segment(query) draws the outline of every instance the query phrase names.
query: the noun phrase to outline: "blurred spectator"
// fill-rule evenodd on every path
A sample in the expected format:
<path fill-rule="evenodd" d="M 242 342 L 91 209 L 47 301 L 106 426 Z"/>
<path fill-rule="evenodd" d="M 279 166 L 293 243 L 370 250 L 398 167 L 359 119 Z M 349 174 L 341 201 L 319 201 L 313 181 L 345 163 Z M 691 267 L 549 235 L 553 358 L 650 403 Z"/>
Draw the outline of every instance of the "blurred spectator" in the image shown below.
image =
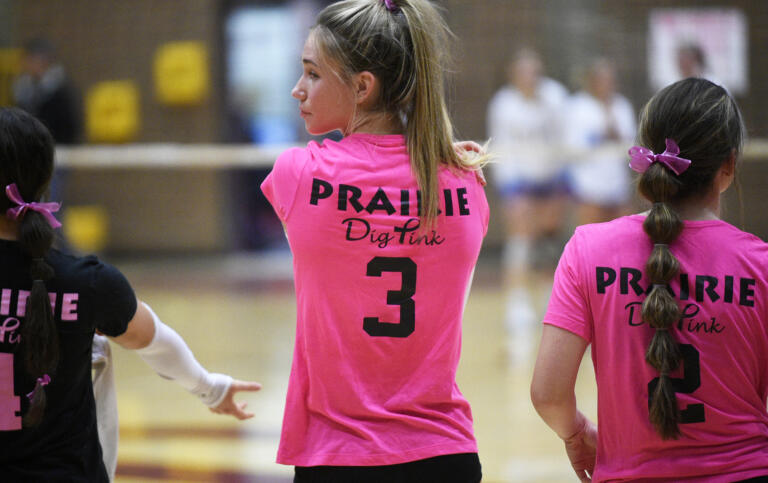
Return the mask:
<path fill-rule="evenodd" d="M 693 77 L 706 79 L 718 85 L 722 84 L 712 73 L 707 61 L 706 53 L 700 45 L 692 42 L 682 44 L 678 47 L 676 56 L 680 79 Z"/>
<path fill-rule="evenodd" d="M 680 46 L 677 51 L 677 64 L 681 78 L 696 77 L 703 77 L 706 69 L 706 57 L 704 51 L 698 44 L 690 43 L 685 43 Z"/>
<path fill-rule="evenodd" d="M 636 122 L 634 110 L 627 99 L 616 92 L 616 75 L 613 63 L 606 59 L 598 59 L 591 62 L 584 77 L 584 90 L 577 93 L 569 100 L 564 117 L 564 141 L 572 162 L 569 172 L 572 193 L 578 201 L 577 223 L 582 224 L 600 222 L 612 219 L 627 212 L 631 191 L 627 152 L 634 138 Z"/>
<path fill-rule="evenodd" d="M 13 84 L 14 101 L 17 106 L 36 117 L 47 127 L 57 144 L 75 144 L 81 142 L 82 128 L 82 116 L 79 94 L 67 76 L 64 67 L 58 60 L 52 44 L 45 38 L 33 38 L 24 45 L 22 61 L 22 72 Z M 61 214 L 63 217 L 68 207 L 64 193 L 69 171 L 58 167 L 51 178 L 48 198 L 63 203 Z M 57 247 L 68 250 L 72 249 L 63 232 L 57 232 Z"/>
<path fill-rule="evenodd" d="M 82 130 L 82 118 L 78 93 L 67 77 L 64 67 L 59 63 L 52 44 L 44 38 L 36 38 L 27 42 L 23 48 L 22 73 L 15 81 L 13 87 L 14 103 L 37 118 L 49 129 L 57 144 L 73 144 L 80 141 Z"/>
<path fill-rule="evenodd" d="M 523 48 L 511 60 L 507 68 L 507 83 L 494 95 L 488 107 L 487 128 L 491 141 L 491 150 L 498 162 L 493 165 L 493 179 L 502 202 L 506 235 L 503 260 L 508 298 L 505 320 L 513 344 L 510 348 L 511 355 L 515 361 L 526 361 L 533 345 L 529 336 L 537 318 L 529 289 L 533 282 L 533 270 L 536 260 L 544 258 L 539 248 L 558 244 L 566 189 L 563 163 L 558 150 L 560 136 L 558 120 L 568 93 L 561 84 L 543 75 L 543 65 L 538 53 Z"/>

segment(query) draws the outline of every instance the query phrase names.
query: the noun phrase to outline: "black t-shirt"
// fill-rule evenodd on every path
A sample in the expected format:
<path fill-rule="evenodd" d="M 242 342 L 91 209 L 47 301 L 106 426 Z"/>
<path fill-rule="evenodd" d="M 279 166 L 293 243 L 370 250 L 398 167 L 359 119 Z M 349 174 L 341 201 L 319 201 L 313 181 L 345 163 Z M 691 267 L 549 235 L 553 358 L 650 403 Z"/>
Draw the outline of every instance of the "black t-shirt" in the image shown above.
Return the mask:
<path fill-rule="evenodd" d="M 67 80 L 40 102 L 33 114 L 49 129 L 57 144 L 74 144 L 80 141 L 80 133 L 82 125 L 81 116 L 78 110 L 78 96 L 73 86 Z"/>
<path fill-rule="evenodd" d="M 95 329 L 109 336 L 117 336 L 124 333 L 137 308 L 136 298 L 128 282 L 118 270 L 92 256 L 79 258 L 52 249 L 46 260 L 54 269 L 55 277 L 45 283 L 54 305 L 53 315 L 59 330 L 60 357 L 56 371 L 46 389 L 47 403 L 43 420 L 37 428 L 17 429 L 30 404 L 26 395 L 34 389 L 35 380 L 28 375 L 24 367 L 24 348 L 19 343 L 20 328 L 24 325 L 25 298 L 31 287 L 27 257 L 23 255 L 17 242 L 0 240 L 0 476 L 3 481 L 108 481 L 98 440 L 91 370 L 91 348 Z"/>

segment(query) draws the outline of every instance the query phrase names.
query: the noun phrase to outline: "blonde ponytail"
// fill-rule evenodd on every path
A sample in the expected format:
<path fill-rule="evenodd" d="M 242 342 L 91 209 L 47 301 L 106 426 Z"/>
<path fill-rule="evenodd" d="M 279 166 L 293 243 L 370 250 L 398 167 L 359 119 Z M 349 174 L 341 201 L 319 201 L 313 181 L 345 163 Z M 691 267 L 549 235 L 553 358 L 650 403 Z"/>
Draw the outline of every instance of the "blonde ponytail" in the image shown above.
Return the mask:
<path fill-rule="evenodd" d="M 448 70 L 449 59 L 447 47 L 453 36 L 435 5 L 427 0 L 345 0 L 330 5 L 320 13 L 313 31 L 318 46 L 340 69 L 343 76 L 365 71 L 373 73 L 381 82 L 380 108 L 395 118 L 403 120 L 412 169 L 422 193 L 422 225 L 427 226 L 433 223 L 437 217 L 439 202 L 439 187 L 438 174 L 441 163 L 457 169 L 478 169 L 485 161 L 485 156 L 458 152 L 454 148 L 454 129 L 446 106 L 444 73 Z"/>

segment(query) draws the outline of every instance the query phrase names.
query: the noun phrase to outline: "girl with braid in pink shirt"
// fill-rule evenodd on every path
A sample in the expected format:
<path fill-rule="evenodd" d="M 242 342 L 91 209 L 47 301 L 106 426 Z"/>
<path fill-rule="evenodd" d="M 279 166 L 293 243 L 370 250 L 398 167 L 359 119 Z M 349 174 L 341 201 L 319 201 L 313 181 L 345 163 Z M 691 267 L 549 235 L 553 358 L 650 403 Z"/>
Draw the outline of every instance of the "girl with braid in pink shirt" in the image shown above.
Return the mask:
<path fill-rule="evenodd" d="M 637 145 L 629 151 L 631 168 L 639 172 L 638 192 L 652 204 L 649 212 L 578 228 L 565 249 L 556 272 L 531 389 L 533 404 L 543 419 L 565 442 L 567 455 L 581 481 L 705 482 L 768 481 L 768 363 L 768 244 L 719 219 L 721 195 L 732 183 L 744 133 L 740 110 L 725 89 L 706 80 L 689 78 L 665 87 L 650 100 L 642 112 Z M 598 428 L 578 411 L 574 393 L 576 374 L 586 348 L 590 343 L 598 390 Z"/>
<path fill-rule="evenodd" d="M 293 256 L 297 301 L 296 341 L 277 462 L 295 466 L 295 482 L 478 482 L 481 474 L 470 408 L 454 381 L 460 354 L 462 312 L 490 214 L 477 165 L 483 156 L 470 156 L 465 148 L 477 149 L 473 143 L 455 145 L 443 93 L 444 49 L 449 33 L 436 8 L 427 0 L 347 0 L 332 4 L 320 13 L 302 52 L 303 73 L 292 92 L 310 135 L 340 130 L 344 137 L 285 151 L 261 187 L 284 224 Z"/>

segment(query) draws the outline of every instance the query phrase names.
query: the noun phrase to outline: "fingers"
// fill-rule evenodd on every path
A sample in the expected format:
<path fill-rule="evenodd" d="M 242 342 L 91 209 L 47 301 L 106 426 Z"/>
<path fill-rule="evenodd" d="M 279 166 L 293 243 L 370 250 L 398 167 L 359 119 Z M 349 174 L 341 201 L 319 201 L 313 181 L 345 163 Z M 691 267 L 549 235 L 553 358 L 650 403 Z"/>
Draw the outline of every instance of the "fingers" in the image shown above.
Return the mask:
<path fill-rule="evenodd" d="M 236 405 L 236 410 L 233 414 L 237 419 L 242 420 L 248 419 L 253 417 L 254 413 L 246 411 L 244 410 L 248 405 L 244 402 Z"/>
<path fill-rule="evenodd" d="M 259 391 L 262 387 L 260 383 L 248 381 L 233 380 L 230 387 L 227 395 L 223 401 L 216 408 L 209 408 L 213 413 L 220 414 L 230 415 L 242 420 L 252 418 L 255 414 L 245 410 L 247 403 L 243 402 L 238 403 L 234 401 L 234 396 L 237 392 L 244 391 L 252 392 Z"/>
<path fill-rule="evenodd" d="M 260 383 L 254 382 L 247 381 L 233 380 L 233 381 L 229 389 L 235 392 L 244 391 L 254 392 L 259 391 L 262 387 Z"/>
<path fill-rule="evenodd" d="M 244 402 L 242 403 L 233 404 L 226 413 L 235 417 L 240 420 L 250 419 L 255 415 L 253 413 L 245 411 L 247 404 Z"/>
<path fill-rule="evenodd" d="M 590 477 L 586 471 L 584 470 L 577 470 L 574 468 L 576 474 L 580 481 L 580 482 L 584 483 L 588 483 L 592 481 Z"/>
<path fill-rule="evenodd" d="M 244 411 L 248 404 L 244 402 L 240 403 L 235 403 L 232 401 L 224 401 L 222 404 L 215 408 L 209 408 L 210 411 L 217 414 L 230 415 L 235 417 L 240 420 L 248 419 L 253 417 L 255 413 Z"/>
<path fill-rule="evenodd" d="M 589 437 L 588 432 L 583 429 L 570 438 L 565 442 L 566 452 L 570 461 L 574 471 L 581 482 L 591 482 L 590 476 L 594 469 L 596 456 L 595 447 L 588 444 Z"/>

